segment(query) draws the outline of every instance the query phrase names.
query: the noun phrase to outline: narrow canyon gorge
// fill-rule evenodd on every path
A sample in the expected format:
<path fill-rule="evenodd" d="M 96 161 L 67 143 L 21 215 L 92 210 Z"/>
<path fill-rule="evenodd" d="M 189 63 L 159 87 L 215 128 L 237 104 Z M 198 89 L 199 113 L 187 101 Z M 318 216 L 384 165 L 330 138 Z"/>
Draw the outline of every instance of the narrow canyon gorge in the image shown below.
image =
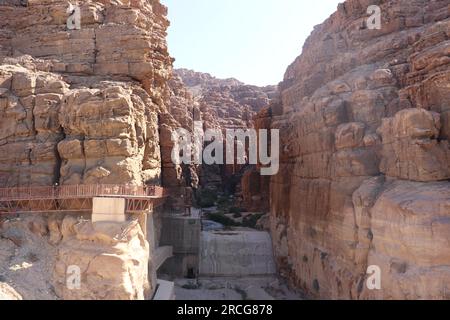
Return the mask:
<path fill-rule="evenodd" d="M 81 29 L 69 27 L 66 0 L 0 0 L 0 299 L 77 299 L 148 300 L 158 298 L 158 288 L 183 277 L 175 292 L 183 298 L 222 298 L 391 299 L 450 299 L 450 0 L 345 0 L 327 20 L 315 27 L 297 59 L 287 69 L 282 83 L 264 87 L 245 84 L 236 79 L 219 79 L 201 70 L 176 69 L 167 43 L 168 9 L 158 0 L 78 0 Z M 261 175 L 261 164 L 178 164 L 173 161 L 174 133 L 181 128 L 193 134 L 197 122 L 205 129 L 280 130 L 279 171 L 274 176 Z M 123 215 L 96 210 L 96 201 L 106 194 L 126 196 Z M 367 27 L 367 7 L 377 5 L 382 13 L 381 29 Z M 367 285 L 370 267 L 381 270 L 381 288 L 374 290 Z M 78 201 L 63 190 L 90 190 L 93 199 Z M 47 195 L 41 192 L 34 201 L 26 200 L 33 190 L 47 190 L 53 197 L 48 203 L 38 202 Z M 81 285 L 74 290 L 70 286 L 71 270 L 79 273 Z M 233 277 L 232 291 L 221 283 L 219 277 Z M 252 290 L 243 292 L 240 286 L 249 281 Z M 198 291 L 200 283 L 211 288 L 206 292 Z M 211 287 L 222 290 L 214 296 Z"/>

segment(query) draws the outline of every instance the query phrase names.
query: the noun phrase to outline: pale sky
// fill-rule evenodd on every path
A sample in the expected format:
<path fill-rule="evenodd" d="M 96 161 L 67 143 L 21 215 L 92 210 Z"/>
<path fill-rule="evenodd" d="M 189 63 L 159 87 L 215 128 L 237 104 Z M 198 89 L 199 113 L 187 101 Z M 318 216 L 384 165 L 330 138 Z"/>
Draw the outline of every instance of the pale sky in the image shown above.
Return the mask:
<path fill-rule="evenodd" d="M 320 24 L 336 10 L 338 4 L 344 0 L 161 0 L 169 9 L 169 18 L 171 22 L 168 39 L 170 54 L 176 59 L 175 68 L 188 68 L 196 71 L 210 73 L 217 78 L 226 78 L 233 77 L 248 84 L 261 85 L 278 84 L 282 79 L 287 68 L 301 52 L 303 44 L 315 25 Z"/>

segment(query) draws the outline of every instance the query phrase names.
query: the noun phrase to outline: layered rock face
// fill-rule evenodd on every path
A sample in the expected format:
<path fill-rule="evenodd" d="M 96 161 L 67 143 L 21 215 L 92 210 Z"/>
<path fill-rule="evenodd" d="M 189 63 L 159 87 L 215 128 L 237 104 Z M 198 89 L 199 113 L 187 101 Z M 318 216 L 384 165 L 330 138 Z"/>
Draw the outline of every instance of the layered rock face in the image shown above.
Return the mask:
<path fill-rule="evenodd" d="M 62 184 L 97 183 L 119 183 L 141 184 L 158 180 L 160 176 L 160 161 L 158 127 L 158 113 L 168 112 L 166 106 L 170 92 L 166 83 L 171 75 L 171 59 L 166 51 L 165 32 L 169 22 L 165 19 L 166 9 L 157 1 L 132 1 L 119 5 L 109 1 L 84 1 L 80 4 L 81 12 L 81 30 L 66 30 L 67 2 L 55 0 L 51 1 L 28 1 L 27 6 L 16 5 L 14 1 L 8 1 L 0 7 L 1 22 L 0 48 L 2 63 L 0 74 L 1 167 L 0 172 L 0 183 L 7 186 L 22 185 L 47 185 L 57 182 Z"/>
<path fill-rule="evenodd" d="M 176 129 L 184 129 L 191 133 L 194 131 L 194 120 L 201 121 L 202 117 L 198 104 L 189 90 L 184 85 L 180 77 L 175 74 L 173 74 L 168 84 L 170 92 L 170 98 L 167 104 L 167 112 L 160 115 L 160 142 L 162 175 L 162 184 L 171 190 L 170 200 L 168 202 L 173 210 L 178 211 L 184 210 L 184 187 L 190 187 L 197 188 L 199 183 L 198 172 L 199 170 L 197 165 L 181 165 L 175 164 L 172 158 L 172 152 L 176 143 L 173 139 Z"/>
<path fill-rule="evenodd" d="M 245 84 L 235 79 L 219 79 L 208 74 L 185 69 L 176 69 L 175 74 L 180 78 L 190 94 L 189 103 L 192 109 L 190 113 L 196 121 L 200 120 L 204 122 L 204 129 L 216 129 L 220 130 L 231 129 L 245 129 L 253 128 L 257 122 L 255 118 L 258 112 L 268 107 L 277 96 L 277 86 L 259 87 Z M 247 210 L 264 212 L 268 210 L 268 180 L 260 177 L 256 168 L 251 166 L 220 166 L 214 165 L 212 166 L 202 166 L 200 172 L 201 184 L 206 187 L 220 189 L 230 189 L 227 191 L 234 191 L 237 198 L 237 205 Z"/>
<path fill-rule="evenodd" d="M 155 289 L 156 283 L 148 280 L 149 272 L 155 274 L 149 254 L 149 245 L 137 220 L 133 220 L 122 223 L 93 223 L 89 220 L 68 215 L 64 217 L 60 216 L 22 215 L 23 216 L 5 221 L 0 231 L 0 272 L 2 279 L 10 285 L 0 283 L 0 298 L 5 293 L 7 299 L 20 299 L 35 300 L 64 299 L 71 300 L 76 299 L 132 300 L 148 298 Z"/>
<path fill-rule="evenodd" d="M 174 73 L 181 78 L 184 84 L 194 96 L 199 105 L 206 128 L 248 128 L 253 126 L 253 119 L 260 110 L 268 106 L 277 93 L 276 86 L 259 87 L 245 84 L 235 79 L 218 79 L 208 74 L 185 69 L 176 69 Z"/>
<path fill-rule="evenodd" d="M 151 293 L 156 289 L 156 283 L 148 282 L 149 245 L 146 240 L 143 231 L 137 221 L 127 222 L 122 224 L 110 223 L 97 223 L 93 224 L 89 221 L 79 221 L 67 216 L 61 223 L 60 231 L 62 235 L 57 234 L 52 237 L 62 237 L 58 247 L 58 253 L 55 265 L 54 273 L 55 291 L 59 297 L 71 300 L 93 299 L 116 300 L 143 300 L 150 297 Z M 80 287 L 76 291 L 68 285 L 68 270 L 71 271 L 70 266 L 77 266 L 81 273 Z"/>
<path fill-rule="evenodd" d="M 261 176 L 259 170 L 255 167 L 248 170 L 243 174 L 240 184 L 241 202 L 239 203 L 239 207 L 244 208 L 248 211 L 253 212 L 268 212 L 269 208 L 269 194 L 270 176 Z"/>
<path fill-rule="evenodd" d="M 0 283 L 0 300 L 22 300 L 22 297 L 11 287 L 7 284 L 3 283 Z"/>
<path fill-rule="evenodd" d="M 312 296 L 324 298 L 362 299 L 369 298 L 402 299 L 447 298 L 450 287 L 449 256 L 450 229 L 449 136 L 450 96 L 450 5 L 448 1 L 420 0 L 411 1 L 397 0 L 384 1 L 346 0 L 329 19 L 316 28 L 306 43 L 302 54 L 287 70 L 284 81 L 280 85 L 280 102 L 260 114 L 258 126 L 280 129 L 281 162 L 279 174 L 271 179 L 270 193 L 271 205 L 271 228 L 279 270 Z M 380 30 L 369 30 L 366 25 L 368 6 L 375 4 L 381 7 L 382 25 Z M 366 284 L 368 265 L 381 268 L 381 290 L 369 290 Z"/>
<path fill-rule="evenodd" d="M 166 17 L 167 10 L 158 0 L 116 1 L 78 1 L 81 11 L 81 30 L 70 30 L 66 27 L 68 2 L 60 0 L 33 0 L 25 1 L 6 0 L 0 3 L 0 187 L 66 184 L 160 184 L 162 172 L 159 131 L 167 127 L 179 125 L 169 113 L 171 91 L 168 82 L 172 75 L 172 58 L 168 55 L 165 37 L 168 24 Z M 106 227 L 86 221 L 70 221 L 70 216 L 60 221 L 43 221 L 34 236 L 25 234 L 22 242 L 14 242 L 14 230 L 25 230 L 35 225 L 25 214 L 16 219 L 7 219 L 0 228 L 1 233 L 12 252 L 7 251 L 0 267 L 9 267 L 12 260 L 20 261 L 16 273 L 6 272 L 11 283 L 21 274 L 29 278 L 17 278 L 17 290 L 26 299 L 143 299 L 153 292 L 156 285 L 153 273 L 148 280 L 149 246 L 141 230 L 134 220 Z M 68 290 L 65 281 L 67 268 L 74 264 L 81 268 L 82 286 L 80 290 Z M 42 269 L 28 266 L 41 264 L 14 252 L 37 249 L 29 239 L 38 239 L 42 249 L 30 259 L 48 262 Z M 27 291 L 25 285 L 32 287 L 34 292 Z M 35 275 L 40 269 L 43 275 Z"/>

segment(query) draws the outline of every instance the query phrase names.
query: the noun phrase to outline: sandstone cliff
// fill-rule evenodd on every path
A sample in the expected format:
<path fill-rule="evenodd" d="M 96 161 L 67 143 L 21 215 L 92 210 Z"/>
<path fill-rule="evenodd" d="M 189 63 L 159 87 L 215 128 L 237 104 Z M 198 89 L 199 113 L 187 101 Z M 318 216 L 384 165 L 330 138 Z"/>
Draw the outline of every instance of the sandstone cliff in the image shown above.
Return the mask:
<path fill-rule="evenodd" d="M 449 145 L 450 115 L 450 2 L 441 0 L 346 0 L 330 18 L 316 28 L 306 42 L 302 53 L 288 69 L 280 88 L 280 102 L 260 114 L 257 126 L 281 129 L 281 162 L 279 174 L 272 178 L 270 188 L 272 234 L 279 268 L 294 283 L 315 297 L 355 299 L 373 298 L 400 299 L 448 298 L 450 286 L 450 224 L 450 149 Z M 375 264 L 382 269 L 382 290 L 371 291 L 365 286 L 367 267 Z M 369 30 L 365 25 L 368 5 L 379 4 L 382 14 L 382 30 Z"/>
<path fill-rule="evenodd" d="M 30 214 L 5 221 L 0 229 L 0 281 L 5 281 L 21 295 L 16 294 L 6 286 L 5 291 L 11 298 L 31 300 L 75 299 L 82 300 L 141 300 L 149 297 L 155 289 L 153 262 L 150 249 L 140 225 L 134 220 L 121 223 L 93 223 L 89 220 L 72 215 L 63 216 L 59 215 L 35 215 Z M 0 298 L 3 286 L 0 282 Z"/>
<path fill-rule="evenodd" d="M 22 297 L 12 288 L 7 284 L 3 283 L 0 283 L 0 300 L 22 300 Z"/>
<path fill-rule="evenodd" d="M 270 104 L 271 100 L 277 94 L 276 86 L 259 87 L 245 84 L 235 79 L 219 79 L 208 74 L 185 69 L 176 69 L 174 73 L 181 78 L 184 84 L 189 90 L 199 105 L 206 128 L 248 128 L 253 126 L 253 119 L 260 110 L 266 107 Z"/>
<path fill-rule="evenodd" d="M 17 5 L 15 1 L 8 1 L 0 7 L 0 49 L 2 65 L 0 69 L 0 134 L 1 156 L 0 183 L 5 186 L 24 185 L 49 185 L 57 182 L 62 184 L 97 183 L 121 183 L 142 184 L 149 181 L 158 181 L 161 174 L 158 127 L 158 113 L 168 112 L 166 104 L 170 93 L 167 83 L 171 75 L 171 59 L 168 54 L 164 33 L 169 23 L 165 17 L 166 9 L 157 1 L 134 1 L 117 4 L 112 1 L 81 1 L 81 30 L 66 30 L 67 1 L 52 0 L 48 1 L 28 1 L 27 6 Z"/>
<path fill-rule="evenodd" d="M 205 129 L 215 129 L 224 130 L 228 128 L 233 129 L 244 129 L 253 128 L 255 124 L 255 118 L 258 112 L 269 106 L 277 95 L 277 86 L 260 87 L 245 84 L 235 79 L 219 79 L 208 74 L 185 69 L 174 69 L 176 76 L 180 78 L 184 86 L 188 91 L 191 99 L 189 103 L 193 108 L 191 112 L 196 120 L 203 120 Z M 202 166 L 200 172 L 201 186 L 230 191 L 236 195 L 236 205 L 248 211 L 258 211 L 265 212 L 268 208 L 268 182 L 266 178 L 259 176 L 257 169 L 251 166 Z"/>
<path fill-rule="evenodd" d="M 25 1 L 5 0 L 0 3 L 0 187 L 64 184 L 160 184 L 164 182 L 164 168 L 160 146 L 168 142 L 160 140 L 160 134 L 186 124 L 177 122 L 170 112 L 172 91 L 168 85 L 172 75 L 172 59 L 169 55 L 165 38 L 168 25 L 167 10 L 158 0 L 114 1 L 77 1 L 81 9 L 81 30 L 68 30 L 66 23 L 68 2 L 60 0 L 33 0 Z M 5 246 L 0 257 L 0 268 L 6 279 L 26 299 L 144 299 L 155 290 L 156 282 L 149 246 L 136 219 L 131 218 L 126 223 L 104 226 L 70 216 L 58 216 L 58 220 L 23 215 L 0 220 L 0 239 Z M 67 269 L 72 264 L 81 268 L 83 284 L 81 290 L 68 290 L 66 285 Z M 11 269 L 11 261 L 17 261 L 17 268 Z"/>

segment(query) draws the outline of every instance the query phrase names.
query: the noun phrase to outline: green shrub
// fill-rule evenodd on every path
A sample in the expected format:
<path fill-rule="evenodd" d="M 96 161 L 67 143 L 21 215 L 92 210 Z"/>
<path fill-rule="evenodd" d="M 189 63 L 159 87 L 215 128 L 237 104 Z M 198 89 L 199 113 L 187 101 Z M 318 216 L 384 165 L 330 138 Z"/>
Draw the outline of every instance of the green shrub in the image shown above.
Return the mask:
<path fill-rule="evenodd" d="M 228 196 L 219 196 L 217 200 L 217 204 L 218 208 L 222 209 L 223 211 L 227 211 L 231 204 L 231 202 Z"/>
<path fill-rule="evenodd" d="M 252 228 L 255 229 L 257 224 L 258 220 L 264 216 L 264 214 L 256 214 L 254 215 L 248 216 L 244 218 L 243 222 L 243 226 L 248 228 Z"/>
<path fill-rule="evenodd" d="M 200 288 L 200 285 L 196 283 L 190 282 L 188 283 L 183 285 L 182 288 L 188 290 L 196 290 Z"/>
<path fill-rule="evenodd" d="M 208 215 L 208 219 L 221 224 L 225 226 L 237 226 L 240 224 L 238 224 L 232 219 L 222 214 L 218 213 L 213 213 Z"/>
<path fill-rule="evenodd" d="M 246 291 L 238 287 L 235 287 L 234 289 L 237 293 L 241 295 L 241 299 L 244 301 L 249 300 L 248 297 L 248 295 Z"/>
<path fill-rule="evenodd" d="M 242 210 L 240 208 L 236 207 L 231 207 L 229 211 L 231 213 L 237 214 L 241 214 Z"/>
<path fill-rule="evenodd" d="M 214 206 L 217 200 L 217 196 L 216 192 L 213 191 L 208 189 L 202 189 L 199 194 L 198 205 L 202 208 L 209 208 Z"/>

